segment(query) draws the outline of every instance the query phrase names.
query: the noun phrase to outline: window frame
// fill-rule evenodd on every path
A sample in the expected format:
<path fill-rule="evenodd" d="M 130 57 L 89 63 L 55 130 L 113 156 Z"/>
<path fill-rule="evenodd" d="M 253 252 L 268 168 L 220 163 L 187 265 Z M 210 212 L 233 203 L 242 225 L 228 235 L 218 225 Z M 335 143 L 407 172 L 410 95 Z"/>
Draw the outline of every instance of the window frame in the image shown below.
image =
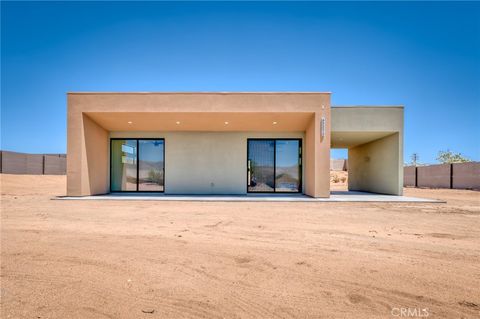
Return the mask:
<path fill-rule="evenodd" d="M 301 138 L 247 138 L 246 168 L 246 188 L 247 194 L 271 194 L 275 193 L 280 194 L 296 194 L 303 193 L 303 139 Z M 248 165 L 249 157 L 250 141 L 274 141 L 274 156 L 273 169 L 274 184 L 273 191 L 250 191 L 248 183 L 249 175 L 249 170 Z M 299 184 L 298 191 L 276 191 L 276 176 L 277 146 L 277 141 L 298 141 L 299 145 L 299 165 Z"/>
<path fill-rule="evenodd" d="M 109 185 L 109 189 L 110 193 L 165 193 L 165 151 L 166 147 L 165 138 L 132 138 L 126 137 L 124 138 L 110 138 L 110 165 L 109 169 L 110 173 L 109 180 L 110 184 Z M 112 190 L 112 162 L 113 158 L 112 149 L 112 145 L 114 140 L 132 140 L 136 141 L 137 152 L 136 165 L 136 190 Z M 139 143 L 140 140 L 159 140 L 163 141 L 163 190 L 161 191 L 154 190 L 154 191 L 143 190 L 139 190 L 139 164 L 140 160 Z"/>

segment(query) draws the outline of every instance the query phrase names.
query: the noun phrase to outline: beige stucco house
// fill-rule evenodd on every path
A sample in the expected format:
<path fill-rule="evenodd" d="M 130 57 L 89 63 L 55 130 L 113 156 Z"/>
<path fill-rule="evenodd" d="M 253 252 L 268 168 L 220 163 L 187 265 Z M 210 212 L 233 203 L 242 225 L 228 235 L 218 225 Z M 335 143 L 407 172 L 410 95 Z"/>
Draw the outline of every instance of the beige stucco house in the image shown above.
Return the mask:
<path fill-rule="evenodd" d="M 68 93 L 67 195 L 80 196 L 118 192 L 162 192 L 166 194 L 204 194 L 301 193 L 314 197 L 326 197 L 330 196 L 329 169 L 331 148 L 348 148 L 349 189 L 372 192 L 401 195 L 403 179 L 403 107 L 330 107 L 330 93 L 317 92 L 299 93 L 79 93 Z"/>

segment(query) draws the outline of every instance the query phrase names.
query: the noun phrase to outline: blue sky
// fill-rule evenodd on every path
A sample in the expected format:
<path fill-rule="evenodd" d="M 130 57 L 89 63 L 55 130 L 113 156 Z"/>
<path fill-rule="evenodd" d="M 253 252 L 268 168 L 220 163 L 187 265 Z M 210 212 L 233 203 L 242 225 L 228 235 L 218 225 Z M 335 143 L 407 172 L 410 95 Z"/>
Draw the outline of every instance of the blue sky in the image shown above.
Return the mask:
<path fill-rule="evenodd" d="M 419 153 L 421 162 L 434 162 L 438 150 L 450 149 L 480 161 L 480 3 L 470 2 L 303 2 L 221 3 L 97 2 L 1 2 L 1 149 L 23 152 L 66 152 L 66 91 L 332 91 L 332 105 L 405 105 L 405 157 L 407 161 L 413 152 Z M 332 157 L 341 157 L 343 152 L 333 152 Z"/>

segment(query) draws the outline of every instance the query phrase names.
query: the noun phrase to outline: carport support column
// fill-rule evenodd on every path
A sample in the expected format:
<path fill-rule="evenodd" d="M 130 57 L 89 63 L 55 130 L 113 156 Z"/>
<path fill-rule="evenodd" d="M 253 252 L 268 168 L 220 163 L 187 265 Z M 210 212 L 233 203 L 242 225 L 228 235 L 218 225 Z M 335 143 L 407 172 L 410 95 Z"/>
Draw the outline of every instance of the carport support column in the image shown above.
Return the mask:
<path fill-rule="evenodd" d="M 305 181 L 304 185 L 306 194 L 312 197 L 330 197 L 330 109 L 329 105 L 324 107 L 321 112 L 316 112 L 312 118 L 306 130 L 306 139 L 304 157 Z M 324 127 L 322 130 L 322 117 L 324 120 Z M 322 131 L 324 132 L 322 137 Z"/>
<path fill-rule="evenodd" d="M 67 196 L 82 196 L 108 193 L 109 187 L 109 133 L 86 115 L 82 113 L 78 114 L 74 101 L 69 101 L 68 105 L 67 126 L 68 143 L 67 144 Z"/>

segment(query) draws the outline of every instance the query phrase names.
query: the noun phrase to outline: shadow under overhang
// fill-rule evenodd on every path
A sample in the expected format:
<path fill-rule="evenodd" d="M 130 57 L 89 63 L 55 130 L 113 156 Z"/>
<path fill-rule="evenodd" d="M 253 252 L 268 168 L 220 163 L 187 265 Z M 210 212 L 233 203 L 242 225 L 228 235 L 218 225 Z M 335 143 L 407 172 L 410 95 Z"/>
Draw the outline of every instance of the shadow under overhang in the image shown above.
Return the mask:
<path fill-rule="evenodd" d="M 85 112 L 85 114 L 98 124 L 108 131 L 305 131 L 315 113 L 309 112 Z"/>
<path fill-rule="evenodd" d="M 331 131 L 331 148 L 351 148 L 377 140 L 396 133 L 391 131 L 365 131 L 347 132 Z"/>

